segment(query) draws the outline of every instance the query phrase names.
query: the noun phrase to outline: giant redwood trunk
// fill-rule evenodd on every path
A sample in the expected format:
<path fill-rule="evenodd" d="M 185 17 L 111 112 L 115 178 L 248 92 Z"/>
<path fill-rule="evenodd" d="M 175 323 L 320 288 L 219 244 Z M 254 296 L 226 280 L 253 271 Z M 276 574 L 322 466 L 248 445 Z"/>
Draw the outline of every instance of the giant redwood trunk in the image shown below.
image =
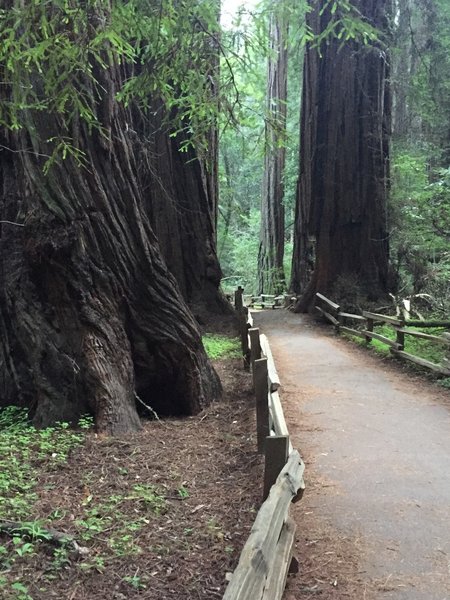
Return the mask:
<path fill-rule="evenodd" d="M 143 123 L 149 143 L 148 153 L 152 155 L 158 177 L 152 177 L 147 187 L 151 223 L 157 234 L 162 253 L 169 269 L 175 277 L 183 296 L 196 317 L 201 321 L 217 314 L 231 314 L 231 307 L 219 289 L 222 275 L 217 255 L 218 169 L 218 149 L 217 124 L 212 124 L 207 135 L 207 143 L 201 153 L 188 144 L 188 134 L 179 131 L 175 137 L 169 130 L 163 106 L 160 105 Z M 215 34 L 207 36 L 204 45 L 204 53 L 209 59 L 209 65 L 205 80 L 210 99 L 218 111 L 219 63 L 219 45 Z M 217 4 L 217 19 L 219 19 L 219 8 Z"/>
<path fill-rule="evenodd" d="M 390 98 L 389 87 L 389 58 L 383 46 L 365 46 L 356 40 L 342 45 L 339 39 L 331 39 L 319 50 L 310 44 L 305 55 L 301 126 L 300 174 L 297 197 L 293 266 L 291 286 L 294 292 L 302 294 L 296 310 L 304 311 L 311 307 L 316 292 L 331 293 L 338 278 L 357 282 L 362 293 L 371 300 L 381 297 L 387 292 L 388 258 L 388 234 L 386 220 L 386 200 L 389 164 Z M 359 0 L 353 3 L 371 25 L 386 31 L 389 0 Z M 319 1 L 308 17 L 308 24 L 316 34 L 323 31 L 331 17 L 329 7 L 321 15 Z"/>
<path fill-rule="evenodd" d="M 283 180 L 285 163 L 285 153 L 284 138 L 286 134 L 287 67 L 287 46 L 288 28 L 287 15 L 277 7 L 270 16 L 270 52 L 268 62 L 267 95 L 267 112 L 265 132 L 266 144 L 264 173 L 261 208 L 260 242 L 258 260 L 259 292 L 269 294 L 282 292 L 285 286 L 285 281 L 283 265 L 284 249 L 285 222 L 283 201 L 284 197 L 284 184 Z"/>
<path fill-rule="evenodd" d="M 92 108 L 103 128 L 103 134 L 75 120 L 68 129 L 61 116 L 29 110 L 23 110 L 21 131 L 1 136 L 0 176 L 0 405 L 19 404 L 31 407 L 37 425 L 45 425 L 59 420 L 73 421 L 86 411 L 95 414 L 98 429 L 114 434 L 137 429 L 140 425 L 135 403 L 137 396 L 157 412 L 164 414 L 188 414 L 197 412 L 220 393 L 220 383 L 205 354 L 197 326 L 162 256 L 157 238 L 150 224 L 146 184 L 158 177 L 157 163 L 142 159 L 146 154 L 135 112 L 116 103 L 115 95 L 124 77 L 124 66 L 112 65 L 95 73 L 99 85 L 94 90 L 88 80 L 83 83 L 92 100 Z M 86 167 L 80 167 L 71 156 L 54 164 L 47 177 L 42 170 L 46 157 L 51 151 L 51 139 L 69 135 L 86 157 Z M 3 101 L 11 91 L 2 86 Z"/>
<path fill-rule="evenodd" d="M 180 148 L 180 136 L 170 137 L 159 124 L 149 133 L 158 176 L 152 178 L 147 188 L 149 211 L 151 223 L 158 236 L 163 255 L 169 269 L 175 277 L 183 296 L 193 312 L 200 320 L 213 314 L 230 312 L 230 306 L 226 301 L 219 288 L 222 275 L 217 256 L 216 245 L 216 224 L 217 196 L 213 180 L 217 175 L 215 171 L 216 158 L 215 147 L 211 148 L 212 156 L 208 161 L 199 159 L 192 147 L 181 153 Z"/>

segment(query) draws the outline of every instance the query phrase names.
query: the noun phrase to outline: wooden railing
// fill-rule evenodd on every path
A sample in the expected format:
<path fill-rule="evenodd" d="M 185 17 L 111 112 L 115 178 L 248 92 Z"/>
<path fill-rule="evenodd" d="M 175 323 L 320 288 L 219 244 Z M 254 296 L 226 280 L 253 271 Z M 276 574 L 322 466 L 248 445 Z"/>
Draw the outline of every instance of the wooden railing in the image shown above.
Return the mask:
<path fill-rule="evenodd" d="M 409 320 L 396 316 L 391 316 L 365 311 L 360 315 L 340 311 L 340 306 L 321 294 L 316 293 L 316 310 L 335 326 L 336 331 L 359 337 L 369 342 L 375 339 L 387 345 L 391 353 L 400 358 L 414 363 L 445 376 L 450 376 L 450 361 L 447 357 L 441 364 L 437 364 L 423 358 L 416 356 L 405 351 L 405 336 L 411 336 L 431 341 L 450 348 L 450 333 L 444 333 L 440 336 L 429 334 L 411 329 L 409 327 L 419 327 L 423 328 L 436 327 L 450 327 L 450 321 L 419 321 Z M 375 324 L 385 324 L 394 329 L 395 339 L 389 338 L 374 331 Z M 355 324 L 360 324 L 358 329 Z"/>
<path fill-rule="evenodd" d="M 251 368 L 256 401 L 257 439 L 257 449 L 265 456 L 263 490 L 263 503 L 258 513 L 248 539 L 242 551 L 238 565 L 232 575 L 222 600 L 280 600 L 283 594 L 288 573 L 296 570 L 297 562 L 292 555 L 296 527 L 295 523 L 289 516 L 290 503 L 300 499 L 305 486 L 303 480 L 304 464 L 297 450 L 293 449 L 284 416 L 279 395 L 280 382 L 267 337 L 260 334 L 259 329 L 253 327 L 253 322 L 250 312 L 243 304 L 243 291 L 240 287 L 235 294 L 235 304 L 240 320 L 242 348 L 246 367 Z"/>
<path fill-rule="evenodd" d="M 285 299 L 285 295 L 277 295 L 279 296 L 264 294 L 258 295 L 243 295 L 243 304 L 248 307 L 262 306 L 260 307 L 264 308 L 268 307 L 273 309 L 275 308 L 284 306 Z"/>

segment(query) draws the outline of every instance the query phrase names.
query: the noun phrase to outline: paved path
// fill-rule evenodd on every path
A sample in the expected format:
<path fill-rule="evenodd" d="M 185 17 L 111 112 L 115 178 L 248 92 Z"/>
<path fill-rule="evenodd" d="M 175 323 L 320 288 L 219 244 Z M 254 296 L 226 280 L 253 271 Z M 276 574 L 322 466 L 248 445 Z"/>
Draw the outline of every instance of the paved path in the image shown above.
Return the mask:
<path fill-rule="evenodd" d="M 450 600 L 450 393 L 422 380 L 346 341 L 335 337 L 331 329 L 317 326 L 309 317 L 278 310 L 255 312 L 254 321 L 269 338 L 282 383 L 281 394 L 294 443 L 304 455 L 310 475 L 315 481 L 310 498 L 306 497 L 307 513 L 331 527 L 334 537 L 329 554 L 333 555 L 340 539 L 351 542 L 351 557 L 340 556 L 345 576 L 358 583 L 354 588 L 338 585 L 339 570 L 334 564 L 335 574 L 316 575 L 317 585 L 289 586 L 290 598 L 368 598 L 402 600 Z M 355 564 L 351 573 L 343 567 Z M 340 549 L 341 555 L 346 553 L 345 545 Z M 335 588 L 330 596 L 329 585 Z"/>

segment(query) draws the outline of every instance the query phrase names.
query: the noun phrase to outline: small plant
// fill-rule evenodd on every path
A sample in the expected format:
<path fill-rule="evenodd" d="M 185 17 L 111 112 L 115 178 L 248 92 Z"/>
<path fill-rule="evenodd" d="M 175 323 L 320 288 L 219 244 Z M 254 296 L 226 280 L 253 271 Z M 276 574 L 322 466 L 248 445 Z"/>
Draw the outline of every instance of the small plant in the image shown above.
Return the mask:
<path fill-rule="evenodd" d="M 15 582 L 11 584 L 11 588 L 15 593 L 15 600 L 32 600 L 32 598 L 29 594 L 28 587 L 24 585 L 20 582 Z"/>
<path fill-rule="evenodd" d="M 14 545 L 14 550 L 18 556 L 22 557 L 28 554 L 33 554 L 35 549 L 33 544 L 28 542 L 23 541 L 23 539 L 19 536 L 13 536 L 12 540 Z"/>
<path fill-rule="evenodd" d="M 181 499 L 185 499 L 189 497 L 189 491 L 182 485 L 178 490 L 178 494 Z"/>
<path fill-rule="evenodd" d="M 150 484 L 135 484 L 132 489 L 132 494 L 125 499 L 130 500 L 137 500 L 143 502 L 146 507 L 158 515 L 165 509 L 166 505 L 165 498 L 159 494 L 157 488 Z"/>
<path fill-rule="evenodd" d="M 81 570 L 86 571 L 95 570 L 100 573 L 103 573 L 105 566 L 105 558 L 101 556 L 96 556 L 88 561 L 83 562 L 79 565 Z"/>
<path fill-rule="evenodd" d="M 83 415 L 79 420 L 78 424 L 80 428 L 84 430 L 88 430 L 92 428 L 94 424 L 94 420 L 92 415 Z"/>
<path fill-rule="evenodd" d="M 142 582 L 142 578 L 136 575 L 136 574 L 133 576 L 127 576 L 123 578 L 123 581 L 131 585 L 134 589 L 138 590 L 139 589 L 145 589 L 147 586 Z"/>
<path fill-rule="evenodd" d="M 53 559 L 51 568 L 55 571 L 58 571 L 70 564 L 69 553 L 66 547 L 62 546 L 55 549 L 53 553 Z"/>

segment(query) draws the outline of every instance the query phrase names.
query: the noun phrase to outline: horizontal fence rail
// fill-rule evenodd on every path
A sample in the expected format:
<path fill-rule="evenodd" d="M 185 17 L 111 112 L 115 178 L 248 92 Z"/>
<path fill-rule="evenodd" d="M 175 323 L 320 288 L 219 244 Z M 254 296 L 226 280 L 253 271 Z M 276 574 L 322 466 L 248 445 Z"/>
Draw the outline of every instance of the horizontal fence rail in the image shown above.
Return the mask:
<path fill-rule="evenodd" d="M 290 504 L 300 499 L 305 487 L 303 477 L 305 466 L 297 450 L 293 449 L 279 394 L 281 385 L 267 337 L 254 328 L 251 314 L 244 301 L 243 289 L 239 287 L 235 294 L 235 307 L 238 314 L 244 364 L 252 373 L 256 407 L 257 447 L 259 453 L 264 454 L 263 502 L 242 552 L 237 567 L 232 575 L 222 600 L 281 600 L 285 588 L 288 572 L 297 570 L 297 560 L 292 556 L 296 527 L 295 523 L 289 516 Z"/>
<path fill-rule="evenodd" d="M 361 338 L 368 342 L 374 339 L 388 346 L 390 351 L 393 355 L 445 376 L 450 376 L 450 360 L 447 356 L 440 365 L 405 351 L 405 336 L 410 336 L 431 341 L 450 348 L 450 333 L 444 333 L 439 336 L 416 331 L 409 327 L 420 327 L 424 328 L 437 327 L 450 327 L 450 321 L 420 321 L 403 319 L 397 316 L 391 316 L 365 311 L 360 315 L 341 311 L 340 306 L 326 297 L 322 294 L 317 293 L 315 310 L 332 324 L 338 333 L 344 333 Z M 374 327 L 378 324 L 390 325 L 395 334 L 395 340 L 374 331 Z M 358 324 L 361 328 L 356 328 Z"/>

